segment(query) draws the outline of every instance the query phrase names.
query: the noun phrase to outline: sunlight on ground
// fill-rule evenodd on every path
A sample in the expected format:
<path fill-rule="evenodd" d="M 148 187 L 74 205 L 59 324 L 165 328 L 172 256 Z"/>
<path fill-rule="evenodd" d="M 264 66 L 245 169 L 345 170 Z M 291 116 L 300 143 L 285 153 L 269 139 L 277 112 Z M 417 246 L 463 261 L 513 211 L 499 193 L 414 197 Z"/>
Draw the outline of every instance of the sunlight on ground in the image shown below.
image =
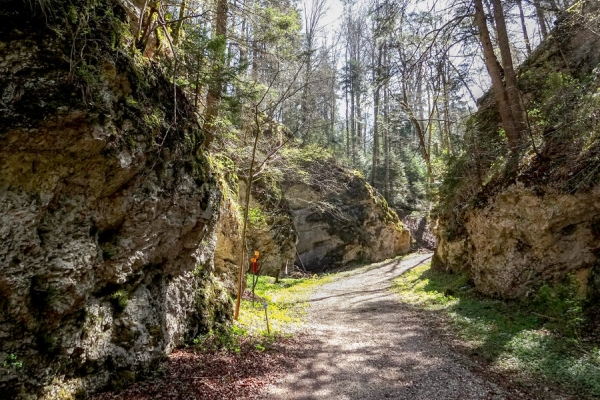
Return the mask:
<path fill-rule="evenodd" d="M 377 263 L 361 266 L 335 273 L 330 273 L 298 279 L 280 279 L 278 283 L 274 283 L 275 279 L 271 277 L 260 276 L 255 289 L 256 295 L 265 300 L 268 305 L 267 311 L 271 330 L 271 334 L 290 334 L 296 332 L 301 326 L 307 314 L 307 301 L 314 292 L 321 286 L 339 279 L 393 263 L 401 262 L 404 257 L 397 257 Z M 267 329 L 263 304 L 259 299 L 255 302 L 243 299 L 238 326 L 252 334 L 267 334 Z M 247 278 L 247 287 L 249 291 L 252 286 L 252 278 L 249 274 Z"/>
<path fill-rule="evenodd" d="M 561 330 L 560 324 L 567 325 L 564 317 L 558 325 L 555 321 L 559 318 L 548 318 L 549 309 L 542 309 L 531 300 L 527 302 L 505 302 L 485 297 L 477 293 L 466 273 L 458 273 L 450 274 L 432 270 L 428 264 L 412 269 L 394 280 L 392 288 L 404 302 L 442 315 L 454 330 L 459 338 L 464 341 L 472 354 L 483 358 L 491 364 L 492 368 L 513 374 L 523 380 L 537 379 L 541 382 L 550 382 L 564 387 L 579 394 L 593 397 L 600 396 L 600 352 L 583 341 L 576 335 L 571 337 Z"/>
<path fill-rule="evenodd" d="M 255 290 L 256 295 L 268 302 L 267 312 L 270 326 L 271 334 L 289 334 L 297 331 L 306 315 L 306 301 L 314 291 L 320 286 L 336 279 L 336 275 L 325 275 L 320 277 L 314 274 L 314 277 L 298 279 L 280 279 L 279 283 L 274 283 L 274 277 L 259 277 Z M 267 334 L 264 304 L 259 300 L 255 301 L 243 300 L 238 324 L 252 334 Z M 248 275 L 248 289 L 252 286 L 252 278 Z"/>

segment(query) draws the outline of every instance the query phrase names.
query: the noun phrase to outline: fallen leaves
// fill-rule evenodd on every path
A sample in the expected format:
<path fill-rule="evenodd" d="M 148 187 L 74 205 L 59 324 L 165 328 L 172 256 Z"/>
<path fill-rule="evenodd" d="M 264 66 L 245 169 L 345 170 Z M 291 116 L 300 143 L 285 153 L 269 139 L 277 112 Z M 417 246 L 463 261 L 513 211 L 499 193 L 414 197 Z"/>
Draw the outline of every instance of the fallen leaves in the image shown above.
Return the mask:
<path fill-rule="evenodd" d="M 202 350 L 197 347 L 190 347 L 174 351 L 162 366 L 163 372 L 157 377 L 136 383 L 125 390 L 101 393 L 92 397 L 93 400 L 108 400 L 125 399 L 129 400 L 152 399 L 178 400 L 191 399 L 221 400 L 234 399 L 255 399 L 260 398 L 261 389 L 266 385 L 274 382 L 277 378 L 293 361 L 297 357 L 298 347 L 293 339 L 281 338 L 271 344 L 262 352 L 252 340 L 242 343 L 239 352 L 219 350 Z"/>

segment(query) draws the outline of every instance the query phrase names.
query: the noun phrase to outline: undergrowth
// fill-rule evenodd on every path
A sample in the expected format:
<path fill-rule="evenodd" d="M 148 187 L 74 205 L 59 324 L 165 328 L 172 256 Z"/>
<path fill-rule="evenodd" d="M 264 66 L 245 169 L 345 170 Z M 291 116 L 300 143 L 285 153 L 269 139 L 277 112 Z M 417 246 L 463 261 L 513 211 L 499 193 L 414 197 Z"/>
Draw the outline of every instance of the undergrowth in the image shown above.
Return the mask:
<path fill-rule="evenodd" d="M 263 276 L 259 277 L 255 289 L 255 295 L 264 300 L 243 300 L 238 324 L 252 334 L 267 334 L 267 330 L 263 303 L 266 301 L 271 335 L 286 335 L 295 332 L 302 322 L 306 312 L 306 301 L 312 292 L 319 286 L 332 281 L 335 277 L 332 275 L 313 275 L 312 277 L 296 279 L 281 279 L 276 284 L 273 278 Z M 248 280 L 248 289 L 253 284 L 249 275 Z"/>
<path fill-rule="evenodd" d="M 553 383 L 580 396 L 595 398 L 600 396 L 600 353 L 598 348 L 583 341 L 579 335 L 583 319 L 580 302 L 565 294 L 571 293 L 570 284 L 543 287 L 535 301 L 513 301 L 509 302 L 488 298 L 478 294 L 470 283 L 468 274 L 450 274 L 430 269 L 430 265 L 424 265 L 406 273 L 394 281 L 393 288 L 404 302 L 443 314 L 461 339 L 467 343 L 470 353 L 487 361 L 496 369 L 513 374 L 520 379 L 526 380 L 531 379 Z"/>
<path fill-rule="evenodd" d="M 251 350 L 264 351 L 270 349 L 277 340 L 292 336 L 302 322 L 306 314 L 306 301 L 310 295 L 318 286 L 330 282 L 334 279 L 334 275 L 327 275 L 319 276 L 315 275 L 311 277 L 298 279 L 281 279 L 276 284 L 273 278 L 263 276 L 259 277 L 255 289 L 256 298 L 254 301 L 248 300 L 242 300 L 239 319 L 230 326 L 210 332 L 195 339 L 193 343 L 200 351 L 221 351 L 238 353 Z M 266 311 L 269 321 L 269 329 L 267 329 L 264 304 L 266 304 Z M 252 282 L 249 274 L 247 287 L 251 288 Z"/>

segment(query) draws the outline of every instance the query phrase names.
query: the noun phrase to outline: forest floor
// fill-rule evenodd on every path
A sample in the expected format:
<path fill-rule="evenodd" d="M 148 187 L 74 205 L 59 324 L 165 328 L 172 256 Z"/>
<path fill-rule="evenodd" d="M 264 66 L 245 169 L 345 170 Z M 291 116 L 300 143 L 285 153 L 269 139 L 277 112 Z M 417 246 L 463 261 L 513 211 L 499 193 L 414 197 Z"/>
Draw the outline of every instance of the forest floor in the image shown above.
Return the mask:
<path fill-rule="evenodd" d="M 397 290 L 398 280 L 424 267 L 431 259 L 431 253 L 421 253 L 318 278 L 286 279 L 275 285 L 270 278 L 261 278 L 261 294 L 268 303 L 273 318 L 270 335 L 261 331 L 250 334 L 245 330 L 236 336 L 239 326 L 256 326 L 263 310 L 260 305 L 243 310 L 253 322 L 249 325 L 237 324 L 233 334 L 217 334 L 188 347 L 174 352 L 153 377 L 123 390 L 98 394 L 93 399 L 303 399 L 307 400 L 382 399 L 569 399 L 579 398 L 562 394 L 554 387 L 527 379 L 523 381 L 496 370 L 488 359 L 474 356 L 441 313 L 425 309 L 402 299 Z M 294 325 L 298 315 L 305 321 L 290 334 L 283 329 L 284 325 Z M 300 309 L 300 313 L 288 319 Z"/>

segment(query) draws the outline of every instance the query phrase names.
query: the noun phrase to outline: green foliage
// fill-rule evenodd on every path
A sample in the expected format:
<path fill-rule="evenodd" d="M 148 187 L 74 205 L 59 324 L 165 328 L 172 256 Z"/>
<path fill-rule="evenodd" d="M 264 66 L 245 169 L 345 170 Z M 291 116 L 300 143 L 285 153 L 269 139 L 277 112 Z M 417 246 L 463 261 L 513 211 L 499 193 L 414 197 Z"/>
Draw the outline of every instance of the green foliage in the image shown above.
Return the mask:
<path fill-rule="evenodd" d="M 9 353 L 4 360 L 2 366 L 7 369 L 16 370 L 20 370 L 23 366 L 23 362 L 19 360 L 16 354 L 10 353 Z"/>
<path fill-rule="evenodd" d="M 402 178 L 406 179 L 405 187 L 400 189 L 401 197 L 396 200 L 404 209 L 411 210 L 419 209 L 419 203 L 425 199 L 427 195 L 426 189 L 428 180 L 425 163 L 421 157 L 409 154 L 406 150 L 401 150 L 398 156 L 398 166 L 401 170 L 399 183 L 401 184 Z"/>
<path fill-rule="evenodd" d="M 213 156 L 209 154 L 207 157 L 213 171 L 214 171 L 218 181 L 220 182 L 220 186 L 223 190 L 223 195 L 225 199 L 230 198 L 236 200 L 239 191 L 238 178 L 236 171 L 235 162 L 225 154 L 219 153 Z"/>
<path fill-rule="evenodd" d="M 325 161 L 329 161 L 333 159 L 333 155 L 331 150 L 317 144 L 312 143 L 301 147 L 287 147 L 282 150 L 282 154 L 288 162 L 292 163 L 298 167 L 302 167 L 314 162 Z"/>
<path fill-rule="evenodd" d="M 288 9 L 284 9 L 277 7 L 263 7 L 257 4 L 253 13 L 258 16 L 258 25 L 254 33 L 256 41 L 268 45 L 282 57 L 290 57 L 296 49 L 300 39 L 299 34 L 301 27 L 300 15 L 295 8 Z"/>
<path fill-rule="evenodd" d="M 159 128 L 162 124 L 165 119 L 165 116 L 163 111 L 158 108 L 154 108 L 151 113 L 147 113 L 143 115 L 144 121 L 149 127 L 154 128 Z"/>
<path fill-rule="evenodd" d="M 123 290 L 119 290 L 110 295 L 110 300 L 111 302 L 116 311 L 121 312 L 127 307 L 129 300 L 129 296 L 127 292 Z"/>
<path fill-rule="evenodd" d="M 593 397 L 600 395 L 600 355 L 596 348 L 576 339 L 573 335 L 581 324 L 580 303 L 576 298 L 576 285 L 569 279 L 566 284 L 542 287 L 533 302 L 519 301 L 506 302 L 481 296 L 470 283 L 467 273 L 450 274 L 430 269 L 429 264 L 409 271 L 394 281 L 393 288 L 404 302 L 445 315 L 456 332 L 469 346 L 471 352 L 491 363 L 494 367 L 525 379 L 537 379 L 554 383 L 579 394 Z"/>
<path fill-rule="evenodd" d="M 268 225 L 265 216 L 262 211 L 260 207 L 251 207 L 248 211 L 248 221 L 251 228 L 255 229 L 259 229 L 264 228 Z"/>
<path fill-rule="evenodd" d="M 534 128 L 539 128 L 534 134 L 539 135 L 541 131 L 565 122 L 565 117 L 569 117 L 573 112 L 573 106 L 578 103 L 585 92 L 582 90 L 585 86 L 571 75 L 563 71 L 553 71 L 550 67 L 546 66 L 546 68 L 530 69 L 522 73 L 520 77 L 521 86 L 533 95 L 533 99 L 528 106 L 528 114 L 530 122 Z"/>
<path fill-rule="evenodd" d="M 285 161 L 285 171 L 288 176 L 288 179 L 306 183 L 311 186 L 313 177 L 312 170 L 323 168 L 325 164 L 336 164 L 331 150 L 317 144 L 311 143 L 301 147 L 289 146 L 281 150 L 282 157 Z"/>
<path fill-rule="evenodd" d="M 550 320 L 546 326 L 550 329 L 554 330 L 570 338 L 577 339 L 580 335 L 584 320 L 583 306 L 584 300 L 578 293 L 579 286 L 577 281 L 573 276 L 569 275 L 564 283 L 552 284 L 545 284 L 536 292 L 535 302 L 537 309 Z"/>

